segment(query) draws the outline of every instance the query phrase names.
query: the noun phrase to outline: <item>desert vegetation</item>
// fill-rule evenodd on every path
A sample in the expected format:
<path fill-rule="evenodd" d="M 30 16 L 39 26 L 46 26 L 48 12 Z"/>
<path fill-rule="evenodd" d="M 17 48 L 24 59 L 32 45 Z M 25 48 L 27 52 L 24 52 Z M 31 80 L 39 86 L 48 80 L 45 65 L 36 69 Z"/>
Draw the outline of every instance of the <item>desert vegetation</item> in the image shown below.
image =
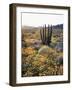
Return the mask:
<path fill-rule="evenodd" d="M 22 54 L 22 77 L 40 76 L 44 76 L 59 75 L 63 75 L 63 26 L 62 24 L 53 26 L 51 25 L 47 25 L 46 27 L 46 23 L 45 25 L 38 27 L 32 27 L 26 26 L 22 27 L 22 46 L 21 50 Z"/>

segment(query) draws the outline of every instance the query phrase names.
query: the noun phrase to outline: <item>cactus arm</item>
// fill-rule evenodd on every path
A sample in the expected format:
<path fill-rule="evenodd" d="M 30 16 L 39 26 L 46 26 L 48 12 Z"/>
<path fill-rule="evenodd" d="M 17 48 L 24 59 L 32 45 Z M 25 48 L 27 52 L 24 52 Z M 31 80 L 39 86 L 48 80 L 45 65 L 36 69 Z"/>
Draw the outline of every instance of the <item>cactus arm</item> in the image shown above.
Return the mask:
<path fill-rule="evenodd" d="M 40 28 L 40 36 L 43 44 L 43 41 L 42 32 Z"/>
<path fill-rule="evenodd" d="M 45 25 L 45 45 L 46 43 L 46 23 Z"/>
<path fill-rule="evenodd" d="M 51 24 L 51 28 L 50 37 L 50 42 L 51 44 L 52 32 L 52 26 Z"/>

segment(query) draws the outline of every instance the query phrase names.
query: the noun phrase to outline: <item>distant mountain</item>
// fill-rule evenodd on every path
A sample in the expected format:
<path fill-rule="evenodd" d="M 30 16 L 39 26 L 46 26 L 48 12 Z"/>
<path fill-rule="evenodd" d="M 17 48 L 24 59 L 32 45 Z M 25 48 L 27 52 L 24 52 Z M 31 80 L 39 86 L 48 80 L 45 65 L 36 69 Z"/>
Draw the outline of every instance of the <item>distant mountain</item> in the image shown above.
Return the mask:
<path fill-rule="evenodd" d="M 63 24 L 57 24 L 59 25 L 54 25 L 53 28 L 56 29 L 63 29 Z"/>
<path fill-rule="evenodd" d="M 43 28 L 43 26 L 34 27 L 32 26 L 24 26 L 23 25 L 22 30 L 39 30 Z M 53 25 L 52 28 L 55 29 L 63 29 L 63 24 L 56 24 L 58 25 Z M 46 28 L 48 28 L 47 26 Z"/>
<path fill-rule="evenodd" d="M 33 30 L 34 28 L 34 30 L 39 28 L 31 26 L 23 26 L 22 29 L 29 30 Z"/>

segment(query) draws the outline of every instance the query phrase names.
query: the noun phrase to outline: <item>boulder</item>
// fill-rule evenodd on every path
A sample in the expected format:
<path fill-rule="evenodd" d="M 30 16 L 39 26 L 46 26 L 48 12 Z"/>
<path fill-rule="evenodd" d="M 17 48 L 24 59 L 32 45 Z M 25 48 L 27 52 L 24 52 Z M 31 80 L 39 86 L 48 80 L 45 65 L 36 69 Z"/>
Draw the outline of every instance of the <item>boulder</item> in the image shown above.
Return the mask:
<path fill-rule="evenodd" d="M 43 46 L 39 49 L 38 53 L 43 55 L 44 54 L 48 54 L 49 50 L 48 52 L 49 48 L 48 46 Z"/>

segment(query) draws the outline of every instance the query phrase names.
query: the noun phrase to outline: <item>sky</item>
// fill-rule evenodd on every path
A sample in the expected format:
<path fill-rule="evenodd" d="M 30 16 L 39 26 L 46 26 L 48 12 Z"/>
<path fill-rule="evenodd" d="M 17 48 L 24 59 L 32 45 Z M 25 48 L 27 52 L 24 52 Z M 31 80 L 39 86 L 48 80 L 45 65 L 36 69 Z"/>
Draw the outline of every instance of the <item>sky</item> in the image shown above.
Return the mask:
<path fill-rule="evenodd" d="M 43 13 L 22 13 L 22 26 L 32 26 L 36 27 L 41 26 L 45 24 L 47 25 L 50 24 L 50 25 L 53 24 L 51 25 L 63 24 L 64 22 L 64 15 L 62 14 L 58 14 L 46 13 L 47 14 Z"/>

